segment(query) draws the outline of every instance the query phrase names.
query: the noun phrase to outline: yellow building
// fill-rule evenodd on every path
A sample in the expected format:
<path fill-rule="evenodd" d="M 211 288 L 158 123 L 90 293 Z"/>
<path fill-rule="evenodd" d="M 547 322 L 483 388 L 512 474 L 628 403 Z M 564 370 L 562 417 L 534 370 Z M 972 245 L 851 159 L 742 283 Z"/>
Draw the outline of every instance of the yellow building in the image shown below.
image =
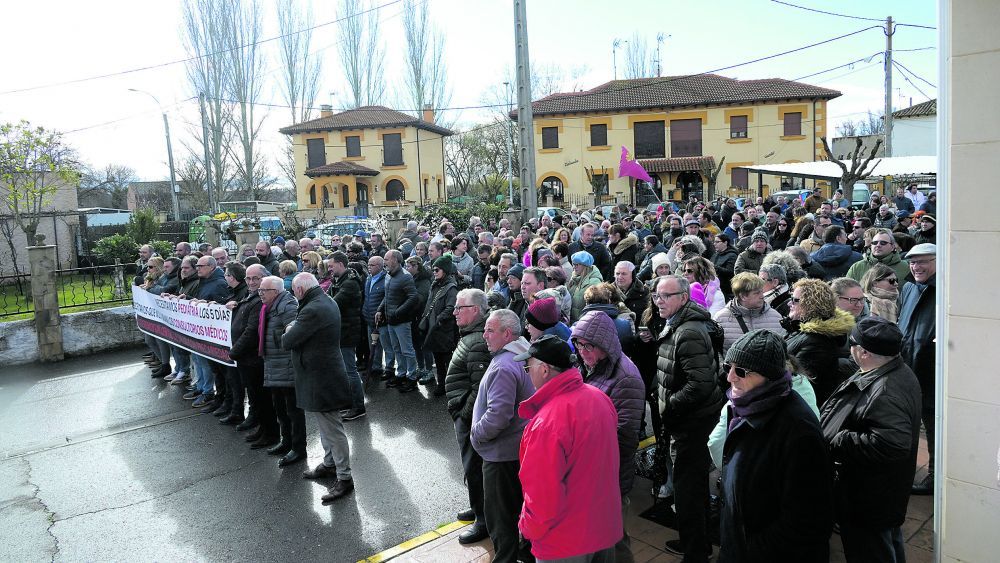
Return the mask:
<path fill-rule="evenodd" d="M 279 132 L 292 136 L 297 179 L 296 198 L 300 210 L 324 208 L 331 215 L 367 215 L 373 208 L 421 205 L 446 200 L 444 150 L 444 139 L 453 133 L 448 129 L 435 125 L 433 110 L 424 110 L 423 120 L 382 106 L 366 106 L 334 114 L 329 106 L 322 106 L 320 118 L 282 128 Z"/>
<path fill-rule="evenodd" d="M 738 80 L 712 74 L 612 81 L 587 91 L 554 94 L 533 102 L 537 184 L 541 204 L 550 193 L 557 204 L 594 203 L 591 175 L 606 175 L 607 187 L 603 201 L 632 201 L 641 206 L 659 199 L 685 200 L 691 195 L 703 197 L 708 184 L 702 170 L 713 169 L 724 156 L 726 161 L 717 178 L 716 193 L 734 195 L 756 195 L 761 183 L 773 192 L 781 188 L 781 178 L 748 176 L 747 171 L 732 168 L 752 164 L 800 162 L 822 160 L 824 153 L 821 140 L 826 134 L 827 102 L 841 94 L 837 91 L 782 79 Z M 652 185 L 639 182 L 634 195 L 630 192 L 629 179 L 617 175 L 623 145 L 655 179 Z"/>

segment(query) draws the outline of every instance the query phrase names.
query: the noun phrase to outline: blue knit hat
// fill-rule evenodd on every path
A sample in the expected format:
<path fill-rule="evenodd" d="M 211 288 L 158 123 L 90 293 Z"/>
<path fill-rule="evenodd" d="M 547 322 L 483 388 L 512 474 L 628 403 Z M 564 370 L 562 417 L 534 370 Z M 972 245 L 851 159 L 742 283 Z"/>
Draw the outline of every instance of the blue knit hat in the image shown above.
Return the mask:
<path fill-rule="evenodd" d="M 585 251 L 578 251 L 572 255 L 571 260 L 572 264 L 575 265 L 593 266 L 594 262 L 593 256 L 589 253 Z"/>

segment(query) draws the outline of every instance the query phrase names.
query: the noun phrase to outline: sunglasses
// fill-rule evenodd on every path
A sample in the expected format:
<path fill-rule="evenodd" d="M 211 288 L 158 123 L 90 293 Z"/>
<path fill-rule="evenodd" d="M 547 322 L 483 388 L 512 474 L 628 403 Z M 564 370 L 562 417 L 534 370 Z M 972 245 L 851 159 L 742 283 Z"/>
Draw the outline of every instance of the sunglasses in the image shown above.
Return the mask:
<path fill-rule="evenodd" d="M 742 379 L 746 378 L 749 373 L 751 373 L 751 370 L 733 365 L 725 362 L 722 366 L 723 370 L 728 374 L 730 371 L 735 371 L 736 376 Z"/>
<path fill-rule="evenodd" d="M 555 282 L 560 281 L 556 278 L 550 277 L 546 277 L 547 281 L 551 282 Z"/>
<path fill-rule="evenodd" d="M 891 284 L 892 285 L 898 285 L 898 278 L 894 277 L 890 277 L 892 278 L 884 278 L 877 281 L 885 281 Z"/>
<path fill-rule="evenodd" d="M 875 246 L 879 246 L 890 245 L 893 243 L 886 241 L 872 241 L 871 245 Z"/>

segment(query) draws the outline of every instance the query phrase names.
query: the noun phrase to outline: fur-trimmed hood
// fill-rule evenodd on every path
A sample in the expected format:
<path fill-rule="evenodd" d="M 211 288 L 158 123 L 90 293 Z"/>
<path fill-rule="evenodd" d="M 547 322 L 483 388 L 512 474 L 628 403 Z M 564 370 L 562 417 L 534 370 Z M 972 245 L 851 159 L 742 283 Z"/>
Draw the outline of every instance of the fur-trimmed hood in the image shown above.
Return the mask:
<path fill-rule="evenodd" d="M 613 251 L 614 256 L 620 256 L 626 249 L 633 247 L 638 247 L 639 242 L 635 233 L 631 233 L 617 243 Z"/>
<path fill-rule="evenodd" d="M 849 313 L 840 309 L 835 309 L 834 315 L 826 319 L 813 319 L 799 323 L 793 321 L 793 323 L 798 325 L 794 328 L 801 332 L 831 337 L 846 336 L 851 332 L 855 324 L 855 318 Z"/>

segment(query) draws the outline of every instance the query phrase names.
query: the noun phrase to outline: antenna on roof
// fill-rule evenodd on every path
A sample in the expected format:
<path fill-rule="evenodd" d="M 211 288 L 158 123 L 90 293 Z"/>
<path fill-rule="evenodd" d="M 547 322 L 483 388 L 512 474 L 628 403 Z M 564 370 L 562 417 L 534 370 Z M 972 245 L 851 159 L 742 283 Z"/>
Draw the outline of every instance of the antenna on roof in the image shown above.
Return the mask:
<path fill-rule="evenodd" d="M 657 44 L 656 65 L 657 73 L 657 77 L 661 77 L 661 47 L 665 39 L 672 37 L 672 34 L 665 35 L 661 32 L 659 32 L 656 37 Z"/>
<path fill-rule="evenodd" d="M 615 38 L 612 43 L 613 61 L 613 79 L 617 81 L 616 50 L 620 47 L 621 43 L 621 39 Z"/>

